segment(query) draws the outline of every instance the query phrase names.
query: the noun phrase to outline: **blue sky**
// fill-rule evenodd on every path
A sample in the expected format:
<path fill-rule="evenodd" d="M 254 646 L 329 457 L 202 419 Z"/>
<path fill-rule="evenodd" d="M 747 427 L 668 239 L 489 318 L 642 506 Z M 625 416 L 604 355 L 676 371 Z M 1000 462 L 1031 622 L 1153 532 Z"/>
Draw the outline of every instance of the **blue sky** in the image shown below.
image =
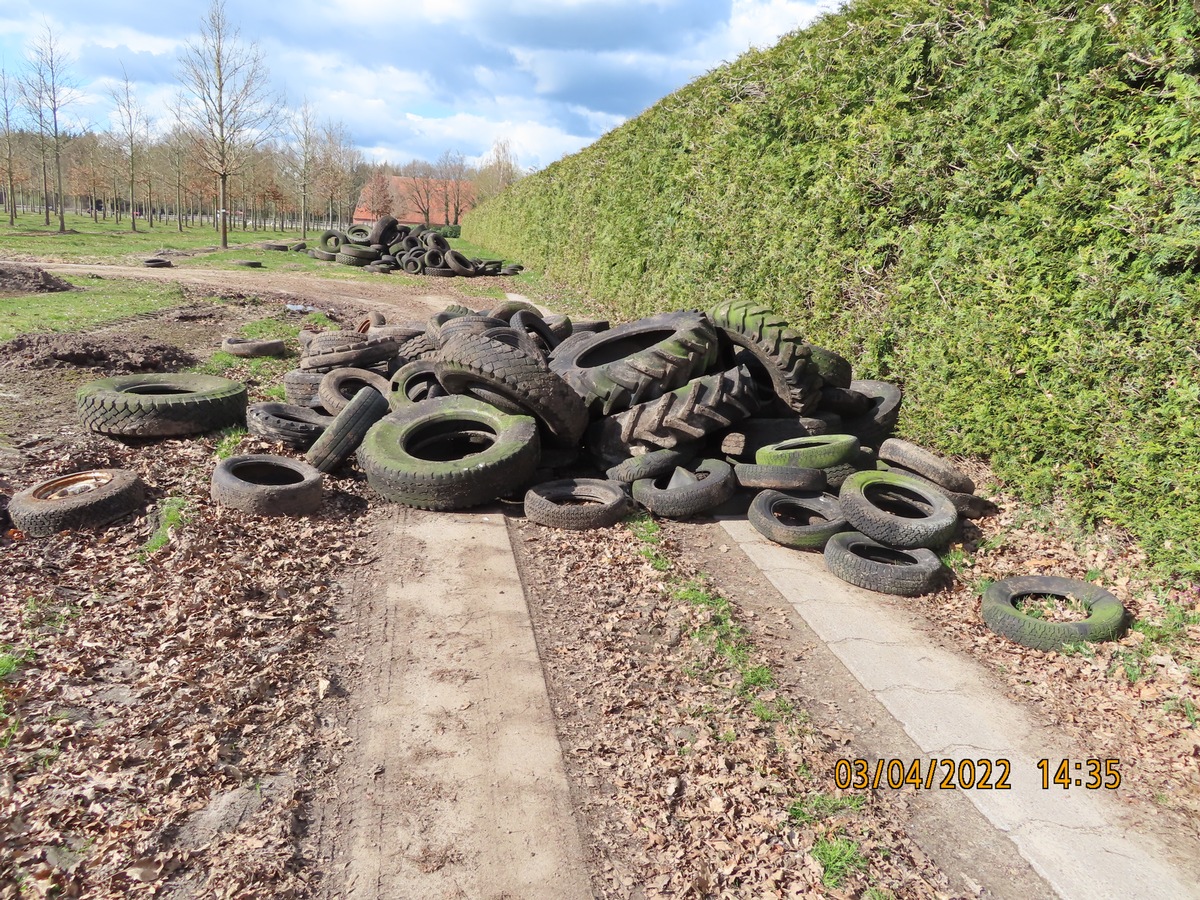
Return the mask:
<path fill-rule="evenodd" d="M 765 47 L 836 5 L 832 0 L 417 0 L 395 4 L 340 0 L 291 0 L 287 5 L 251 0 L 226 0 L 227 15 L 246 42 L 258 41 L 276 86 L 294 107 L 308 99 L 320 120 L 341 121 L 369 160 L 402 163 L 415 158 L 433 159 L 449 148 L 477 162 L 498 138 L 509 138 L 522 166 L 538 168 L 577 150 L 701 74 L 753 47 Z M 178 48 L 194 37 L 209 0 L 5 0 L 0 6 L 0 65 L 11 74 L 20 69 L 29 44 L 49 25 L 70 60 L 82 97 L 69 111 L 69 118 L 97 130 L 108 129 L 112 105 L 108 90 L 127 73 L 142 104 L 161 125 L 168 124 L 167 104 L 176 91 Z"/>

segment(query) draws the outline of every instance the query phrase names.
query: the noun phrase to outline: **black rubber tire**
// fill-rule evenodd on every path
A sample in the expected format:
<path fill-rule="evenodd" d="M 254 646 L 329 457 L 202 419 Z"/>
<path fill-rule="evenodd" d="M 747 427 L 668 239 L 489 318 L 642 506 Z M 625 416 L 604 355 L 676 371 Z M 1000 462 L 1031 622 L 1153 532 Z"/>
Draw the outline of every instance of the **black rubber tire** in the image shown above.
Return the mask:
<path fill-rule="evenodd" d="M 783 406 L 802 415 L 815 408 L 820 397 L 821 378 L 810 367 L 809 346 L 800 335 L 790 328 L 784 319 L 766 308 L 746 300 L 733 300 L 708 309 L 708 315 L 724 341 L 743 348 L 751 359 L 746 361 L 760 389 L 776 397 Z"/>
<path fill-rule="evenodd" d="M 825 545 L 824 558 L 828 570 L 843 581 L 868 590 L 900 596 L 913 597 L 934 592 L 944 573 L 939 557 L 929 549 L 921 548 L 902 550 L 889 547 L 857 532 L 850 531 L 833 535 Z"/>
<path fill-rule="evenodd" d="M 331 229 L 323 232 L 318 241 L 320 251 L 330 254 L 329 258 L 331 261 L 341 246 L 350 242 L 349 236 L 343 232 Z"/>
<path fill-rule="evenodd" d="M 262 268 L 262 262 L 257 260 L 232 260 L 231 264 L 238 266 L 249 268 Z"/>
<path fill-rule="evenodd" d="M 317 396 L 320 383 L 325 373 L 309 372 L 297 369 L 285 373 L 283 380 L 285 396 L 285 400 L 288 404 L 306 406 L 310 404 Z"/>
<path fill-rule="evenodd" d="M 577 445 L 588 423 L 587 411 L 578 395 L 539 358 L 501 341 L 469 333 L 459 333 L 448 338 L 439 352 L 436 366 L 440 382 L 452 393 L 467 393 L 472 388 L 480 388 L 500 395 L 535 416 L 544 429 L 546 442 L 552 446 L 571 447 Z"/>
<path fill-rule="evenodd" d="M 398 355 L 400 345 L 392 338 L 370 338 L 364 337 L 361 342 L 340 350 L 333 350 L 317 353 L 311 352 L 301 359 L 300 368 L 307 371 L 316 371 L 327 372 L 336 368 L 347 367 L 365 368 L 378 363 L 386 363 Z"/>
<path fill-rule="evenodd" d="M 665 480 L 666 476 L 635 481 L 632 487 L 633 498 L 652 513 L 666 518 L 681 519 L 698 515 L 723 503 L 732 497 L 736 490 L 736 483 L 730 465 L 720 460 L 708 459 L 702 461 L 693 471 L 708 476 L 674 489 L 668 486 L 659 487 L 659 482 Z"/>
<path fill-rule="evenodd" d="M 288 248 L 290 252 L 304 252 L 309 249 L 305 241 L 301 241 L 290 244 Z"/>
<path fill-rule="evenodd" d="M 567 349 L 561 346 L 551 362 L 551 369 L 564 378 L 585 401 L 594 416 L 606 416 L 654 399 L 704 374 L 716 360 L 718 349 L 717 330 L 703 313 L 692 311 L 663 314 L 643 319 L 595 334 L 590 340 L 580 342 Z"/>
<path fill-rule="evenodd" d="M 961 517 L 972 520 L 976 520 L 996 515 L 1000 509 L 992 501 L 977 495 L 953 491 L 895 463 L 877 462 L 875 468 L 880 471 L 887 471 L 910 477 L 943 494 L 948 498 Z"/>
<path fill-rule="evenodd" d="M 851 388 L 852 380 L 852 368 L 850 363 L 844 358 L 836 353 L 825 348 L 814 345 L 809 345 L 809 353 L 811 362 L 826 385 L 843 388 Z"/>
<path fill-rule="evenodd" d="M 422 233 L 420 237 L 422 244 L 428 249 L 437 251 L 443 255 L 451 250 L 451 246 L 446 238 L 436 231 L 429 230 Z"/>
<path fill-rule="evenodd" d="M 375 222 L 369 233 L 368 238 L 370 244 L 389 244 L 393 242 L 389 240 L 385 240 L 385 237 L 395 237 L 398 221 L 394 216 L 388 215 L 384 215 Z"/>
<path fill-rule="evenodd" d="M 367 226 L 360 224 L 354 224 L 346 229 L 346 233 L 351 241 L 361 244 L 365 244 L 369 243 L 370 235 L 370 230 Z"/>
<path fill-rule="evenodd" d="M 391 376 L 386 394 L 390 408 L 394 411 L 404 406 L 426 400 L 449 395 L 438 378 L 434 363 L 430 360 L 414 360 L 403 365 Z"/>
<path fill-rule="evenodd" d="M 895 428 L 902 402 L 902 393 L 899 387 L 889 382 L 865 380 L 852 382 L 850 388 L 871 398 L 872 406 L 868 413 L 852 419 L 844 419 L 843 431 L 858 436 L 863 444 L 877 448 L 890 437 Z"/>
<path fill-rule="evenodd" d="M 573 323 L 569 316 L 563 315 L 540 316 L 544 321 L 551 334 L 555 337 L 556 345 L 568 337 L 573 333 L 574 329 Z"/>
<path fill-rule="evenodd" d="M 831 386 L 824 386 L 821 390 L 818 408 L 825 411 L 832 411 L 846 418 L 854 418 L 869 413 L 874 405 L 871 397 L 851 389 Z"/>
<path fill-rule="evenodd" d="M 974 482 L 951 462 L 913 443 L 895 438 L 890 438 L 882 443 L 879 449 L 879 459 L 913 471 L 953 492 L 968 494 L 974 494 L 976 487 Z"/>
<path fill-rule="evenodd" d="M 733 465 L 734 475 L 739 487 L 745 489 L 782 491 L 787 490 L 813 492 L 823 491 L 827 484 L 826 474 L 822 468 L 806 468 L 790 466 L 747 464 L 737 463 Z"/>
<path fill-rule="evenodd" d="M 748 417 L 757 409 L 758 393 L 749 369 L 744 366 L 694 379 L 684 386 L 645 403 L 638 404 L 625 411 L 600 419 L 589 432 L 589 442 L 597 445 L 603 454 L 624 452 L 627 456 L 632 448 L 668 448 L 701 439 Z"/>
<path fill-rule="evenodd" d="M 265 402 L 249 405 L 246 415 L 247 428 L 250 433 L 265 440 L 282 442 L 294 448 L 303 449 L 310 447 L 332 421 L 334 417 L 321 414 L 310 407 L 286 403 Z"/>
<path fill-rule="evenodd" d="M 544 526 L 574 530 L 585 530 L 609 527 L 617 523 L 629 512 L 631 501 L 624 487 L 618 482 L 587 478 L 570 478 L 543 483 L 530 488 L 526 493 L 524 503 L 525 516 L 530 521 Z"/>
<path fill-rule="evenodd" d="M 429 339 L 440 347 L 448 339 L 455 334 L 465 332 L 477 334 L 499 327 L 506 327 L 503 320 L 481 315 L 468 315 L 451 317 L 439 322 L 440 314 L 431 319 L 426 329 L 426 334 Z"/>
<path fill-rule="evenodd" d="M 432 360 L 438 358 L 439 346 L 423 332 L 400 344 L 397 349 L 397 357 L 407 362 L 421 359 Z"/>
<path fill-rule="evenodd" d="M 534 305 L 526 301 L 516 300 L 505 300 L 487 312 L 488 315 L 494 318 L 502 319 L 507 323 L 515 313 L 524 311 L 539 315 L 541 314 Z"/>
<path fill-rule="evenodd" d="M 342 246 L 339 252 L 344 256 L 350 256 L 366 262 L 378 260 L 382 254 L 377 250 L 369 246 L 349 245 Z"/>
<path fill-rule="evenodd" d="M 398 346 L 416 336 L 425 334 L 427 328 L 411 323 L 398 323 L 392 324 L 372 325 L 366 335 L 371 338 L 389 338 L 396 341 Z"/>
<path fill-rule="evenodd" d="M 606 470 L 606 476 L 609 480 L 629 484 L 639 480 L 650 479 L 673 472 L 678 467 L 685 466 L 697 456 L 697 447 L 691 444 L 674 448 L 654 450 L 638 456 L 630 457 Z"/>
<path fill-rule="evenodd" d="M 958 522 L 957 512 L 946 496 L 913 479 L 893 473 L 873 470 L 858 472 L 846 479 L 839 492 L 839 500 L 847 518 L 856 530 L 882 543 L 898 549 L 929 548 L 944 546 L 953 534 Z"/>
<path fill-rule="evenodd" d="M 1095 642 L 1118 640 L 1128 629 L 1129 617 L 1124 607 L 1116 597 L 1108 591 L 1089 582 L 1053 576 L 1018 576 L 995 582 L 984 591 L 981 603 L 982 618 L 990 630 L 1024 647 L 1042 651 L 1060 650 L 1064 644 L 1086 641 Z M 1075 598 L 1085 606 L 1089 614 L 1084 620 L 1070 622 L 1050 622 L 1030 616 L 1017 608 L 1015 602 L 1022 597 L 1035 594 Z"/>
<path fill-rule="evenodd" d="M 427 276 L 434 277 L 451 278 L 456 276 L 454 270 L 447 267 L 437 267 L 431 266 L 426 262 L 423 274 Z"/>
<path fill-rule="evenodd" d="M 319 386 L 317 395 L 325 409 L 334 414 L 341 412 L 357 392 L 366 387 L 372 387 L 386 398 L 391 393 L 388 379 L 373 371 L 354 367 L 341 367 L 325 373 Z"/>
<path fill-rule="evenodd" d="M 761 448 L 797 438 L 823 435 L 829 432 L 827 425 L 819 419 L 805 417 L 769 418 L 755 417 L 737 424 L 721 438 L 720 449 L 725 456 L 752 462 Z"/>
<path fill-rule="evenodd" d="M 532 417 L 507 415 L 482 402 L 466 397 L 444 397 L 401 408 L 373 427 L 359 450 L 358 459 L 371 487 L 385 499 L 420 508 L 439 510 L 463 509 L 487 503 L 528 483 L 538 466 L 540 447 L 537 425 Z"/>
<path fill-rule="evenodd" d="M 224 339 L 221 346 L 221 350 L 234 356 L 244 358 L 269 357 L 280 357 L 286 353 L 286 346 L 284 340 L 256 340 L 230 337 Z"/>
<path fill-rule="evenodd" d="M 143 267 L 158 268 L 172 267 L 172 263 L 170 260 L 161 258 L 148 258 L 143 261 Z"/>
<path fill-rule="evenodd" d="M 336 253 L 315 247 L 311 252 L 314 259 L 331 262 L 336 260 Z"/>
<path fill-rule="evenodd" d="M 365 340 L 364 336 L 353 330 L 336 330 L 316 333 L 310 337 L 304 351 L 304 356 L 361 346 Z"/>
<path fill-rule="evenodd" d="M 231 456 L 219 462 L 214 469 L 211 480 L 210 494 L 214 502 L 252 515 L 265 516 L 301 516 L 316 512 L 322 504 L 323 478 L 321 473 L 303 461 L 268 454 Z"/>
<path fill-rule="evenodd" d="M 559 338 L 553 333 L 545 320 L 540 314 L 523 311 L 515 312 L 509 321 L 509 326 L 532 336 L 542 344 L 544 354 L 554 350 L 560 343 Z"/>
<path fill-rule="evenodd" d="M 423 273 L 424 269 L 423 261 L 415 258 L 410 257 L 403 260 L 402 267 L 407 274 L 414 275 L 419 275 Z"/>
<path fill-rule="evenodd" d="M 144 484 L 136 472 L 120 469 L 93 469 L 55 477 L 18 492 L 9 499 L 8 510 L 13 526 L 29 537 L 42 537 L 65 531 L 106 525 L 137 509 L 144 500 Z"/>
<path fill-rule="evenodd" d="M 757 531 L 775 543 L 797 549 L 823 549 L 832 536 L 851 529 L 836 498 L 817 492 L 806 493 L 798 496 L 786 494 L 776 490 L 764 490 L 753 499 L 747 512 L 747 519 Z M 791 524 L 780 519 L 781 514 L 796 520 L 801 524 Z"/>
<path fill-rule="evenodd" d="M 368 387 L 359 391 L 329 425 L 304 456 L 306 461 L 320 471 L 328 473 L 337 469 L 351 456 L 361 443 L 372 426 L 389 412 L 386 398 L 373 388 Z"/>
<path fill-rule="evenodd" d="M 347 244 L 336 254 L 335 261 L 340 264 L 353 267 L 364 268 L 371 260 L 343 252 L 354 245 Z"/>
<path fill-rule="evenodd" d="M 551 351 L 547 355 L 551 363 L 562 355 L 572 352 L 572 348 L 584 344 L 592 339 L 592 333 L 584 332 L 576 332 L 565 338 Z"/>
<path fill-rule="evenodd" d="M 91 382 L 81 387 L 77 394 L 77 408 L 81 422 L 88 430 L 105 434 L 144 437 L 177 436 L 207 432 L 243 422 L 247 402 L 247 390 L 240 382 L 214 376 L 189 374 L 142 374 L 111 377 Z"/>
<path fill-rule="evenodd" d="M 262 243 L 262 249 L 272 251 L 281 251 L 285 252 L 289 249 L 289 245 L 285 242 L 268 241 Z"/>
<path fill-rule="evenodd" d="M 463 254 L 457 250 L 449 249 L 444 252 L 445 263 L 448 267 L 454 270 L 456 274 L 462 277 L 475 277 L 478 273 L 477 267 Z"/>
<path fill-rule="evenodd" d="M 810 437 L 796 438 L 759 448 L 754 457 L 758 465 L 777 465 L 824 469 L 849 462 L 857 456 L 860 446 L 857 438 L 847 434 L 829 434 Z"/>

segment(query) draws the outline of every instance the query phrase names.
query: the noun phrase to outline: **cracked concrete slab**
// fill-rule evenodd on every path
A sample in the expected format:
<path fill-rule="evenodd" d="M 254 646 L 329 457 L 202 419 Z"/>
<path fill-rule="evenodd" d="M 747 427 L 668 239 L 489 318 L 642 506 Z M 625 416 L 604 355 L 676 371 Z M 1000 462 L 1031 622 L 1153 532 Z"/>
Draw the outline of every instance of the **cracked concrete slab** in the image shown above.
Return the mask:
<path fill-rule="evenodd" d="M 826 570 L 821 556 L 772 544 L 743 519 L 718 517 L 724 529 L 862 686 L 878 700 L 926 756 L 926 760 L 1008 760 L 1009 790 L 960 790 L 1063 899 L 1072 900 L 1200 898 L 1200 887 L 1189 874 L 1189 861 L 1174 858 L 1156 837 L 1136 831 L 1120 801 L 1111 794 L 1043 786 L 1037 760 L 1068 758 L 1071 751 L 1021 707 L 1008 699 L 983 667 L 971 658 L 934 647 L 909 618 L 878 595 L 842 582 Z"/>

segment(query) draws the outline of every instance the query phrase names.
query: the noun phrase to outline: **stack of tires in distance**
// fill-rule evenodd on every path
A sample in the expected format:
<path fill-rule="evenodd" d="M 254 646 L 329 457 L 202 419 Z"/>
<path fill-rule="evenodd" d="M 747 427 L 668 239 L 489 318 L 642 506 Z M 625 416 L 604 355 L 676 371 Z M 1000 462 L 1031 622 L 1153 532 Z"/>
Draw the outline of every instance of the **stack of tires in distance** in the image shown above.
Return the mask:
<path fill-rule="evenodd" d="M 288 404 L 258 404 L 247 413 L 251 431 L 307 449 L 307 460 L 321 471 L 332 472 L 354 452 L 373 489 L 388 500 L 428 509 L 459 509 L 524 494 L 526 513 L 534 521 L 567 528 L 603 527 L 618 520 L 637 504 L 660 516 L 686 518 L 723 505 L 741 491 L 756 492 L 747 516 L 766 536 L 788 546 L 825 551 L 829 566 L 839 577 L 872 589 L 912 595 L 933 589 L 941 566 L 932 550 L 948 542 L 961 515 L 984 516 L 988 506 L 954 467 L 917 447 L 889 439 L 899 413 L 901 392 L 882 381 L 855 381 L 846 359 L 808 343 L 774 314 L 749 302 L 728 302 L 711 309 L 664 313 L 610 328 L 606 322 L 574 322 L 564 316 L 544 317 L 528 303 L 510 301 L 480 312 L 454 305 L 426 322 L 389 323 L 377 312 L 353 330 L 307 336 L 301 367 L 284 377 Z"/>
<path fill-rule="evenodd" d="M 518 274 L 524 268 L 517 264 L 505 266 L 502 260 L 470 259 L 460 252 L 452 249 L 444 236 L 423 226 L 400 225 L 393 216 L 384 216 L 368 229 L 365 225 L 353 225 L 344 232 L 335 229 L 327 230 L 320 236 L 318 247 L 308 250 L 308 255 L 318 260 L 331 261 L 380 273 L 402 270 L 409 274 L 421 274 L 436 277 L 470 277 Z"/>

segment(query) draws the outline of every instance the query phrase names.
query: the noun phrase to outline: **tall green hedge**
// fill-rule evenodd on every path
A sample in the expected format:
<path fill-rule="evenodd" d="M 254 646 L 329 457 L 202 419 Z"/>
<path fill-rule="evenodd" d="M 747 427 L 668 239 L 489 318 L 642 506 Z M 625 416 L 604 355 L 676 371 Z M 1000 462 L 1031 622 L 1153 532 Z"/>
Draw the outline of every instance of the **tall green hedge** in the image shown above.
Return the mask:
<path fill-rule="evenodd" d="M 544 270 L 548 279 L 583 291 L 608 313 L 628 317 L 733 298 L 751 298 L 783 312 L 810 340 L 848 354 L 860 374 L 898 380 L 907 390 L 902 432 L 947 452 L 986 456 L 1009 488 L 1034 501 L 1060 493 L 1084 520 L 1106 519 L 1133 530 L 1158 561 L 1175 573 L 1200 574 L 1200 445 L 1196 442 L 1200 409 L 1200 79 L 1200 22 L 1192 2 L 1051 3 L 859 0 L 779 43 L 707 74 L 585 149 L 522 181 L 466 218 L 463 237 Z"/>

